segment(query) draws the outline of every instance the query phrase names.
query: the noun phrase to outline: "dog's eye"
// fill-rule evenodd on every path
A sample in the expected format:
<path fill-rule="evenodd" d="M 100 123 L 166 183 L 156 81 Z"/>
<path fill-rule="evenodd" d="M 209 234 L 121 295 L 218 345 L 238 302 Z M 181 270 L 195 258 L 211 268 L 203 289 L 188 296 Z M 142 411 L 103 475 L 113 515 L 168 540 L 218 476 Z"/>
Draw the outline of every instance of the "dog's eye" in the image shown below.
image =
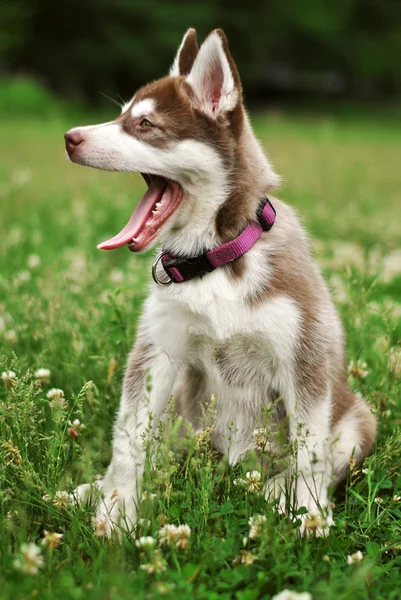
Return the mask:
<path fill-rule="evenodd" d="M 142 123 L 140 123 L 142 127 L 152 127 L 153 125 L 148 119 L 144 118 L 141 122 Z"/>

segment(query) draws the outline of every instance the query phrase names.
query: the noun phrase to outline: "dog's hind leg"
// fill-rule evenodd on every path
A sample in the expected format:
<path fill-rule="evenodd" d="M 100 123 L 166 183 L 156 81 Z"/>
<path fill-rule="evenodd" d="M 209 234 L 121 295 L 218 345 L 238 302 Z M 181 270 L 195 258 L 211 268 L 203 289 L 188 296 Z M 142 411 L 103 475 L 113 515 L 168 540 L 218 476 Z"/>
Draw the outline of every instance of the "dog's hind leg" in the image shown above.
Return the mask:
<path fill-rule="evenodd" d="M 354 394 L 348 389 L 344 392 L 347 394 L 348 409 L 334 425 L 332 431 L 332 450 L 333 472 L 334 483 L 337 484 L 346 477 L 350 466 L 350 458 L 358 463 L 363 461 L 366 456 L 371 452 L 376 438 L 376 419 L 363 399 L 359 396 Z"/>

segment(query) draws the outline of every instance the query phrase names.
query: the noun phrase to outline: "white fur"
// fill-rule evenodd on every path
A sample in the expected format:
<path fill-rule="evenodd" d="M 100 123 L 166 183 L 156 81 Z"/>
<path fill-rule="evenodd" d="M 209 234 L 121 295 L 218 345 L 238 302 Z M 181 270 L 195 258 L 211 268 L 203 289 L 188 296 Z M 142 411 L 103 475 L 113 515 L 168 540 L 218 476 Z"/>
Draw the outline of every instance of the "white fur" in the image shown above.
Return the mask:
<path fill-rule="evenodd" d="M 138 117 L 150 115 L 155 109 L 155 102 L 152 98 L 143 99 L 136 103 L 134 103 L 131 112 L 132 117 Z"/>
<path fill-rule="evenodd" d="M 201 109 L 210 116 L 216 118 L 220 113 L 233 110 L 238 102 L 239 98 L 239 93 L 235 86 L 234 80 L 226 55 L 224 51 L 221 37 L 217 32 L 213 32 L 202 45 L 196 58 L 192 69 L 187 78 L 188 83 L 192 86 L 196 95 Z M 219 102 L 217 106 L 213 106 L 213 90 L 216 74 L 219 78 L 221 69 L 222 79 Z"/>

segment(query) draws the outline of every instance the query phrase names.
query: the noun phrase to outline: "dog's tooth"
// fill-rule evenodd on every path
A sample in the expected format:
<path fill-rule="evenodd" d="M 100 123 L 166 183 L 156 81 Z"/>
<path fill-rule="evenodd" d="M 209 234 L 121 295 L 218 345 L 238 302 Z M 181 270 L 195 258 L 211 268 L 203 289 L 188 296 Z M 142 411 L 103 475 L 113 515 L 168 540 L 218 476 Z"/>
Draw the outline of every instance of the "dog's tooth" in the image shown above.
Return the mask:
<path fill-rule="evenodd" d="M 157 208 L 155 209 L 159 209 L 162 205 L 162 202 L 158 201 L 160 202 L 157 202 L 155 206 Z"/>

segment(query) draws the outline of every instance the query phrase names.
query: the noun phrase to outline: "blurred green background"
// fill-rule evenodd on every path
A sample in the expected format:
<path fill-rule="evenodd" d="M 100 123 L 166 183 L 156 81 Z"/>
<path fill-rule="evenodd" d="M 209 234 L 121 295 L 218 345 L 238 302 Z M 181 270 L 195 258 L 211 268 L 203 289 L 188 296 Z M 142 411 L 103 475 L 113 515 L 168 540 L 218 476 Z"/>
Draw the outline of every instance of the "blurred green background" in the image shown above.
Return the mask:
<path fill-rule="evenodd" d="M 213 29 L 221 26 L 228 35 L 232 52 L 238 64 L 248 100 L 270 101 L 280 99 L 317 99 L 350 97 L 376 100 L 396 96 L 401 90 L 401 2 L 397 0 L 226 0 L 216 0 L 181 2 L 177 0 L 76 0 L 56 2 L 52 0 L 0 0 L 0 73 L 3 77 L 16 74 L 33 76 L 45 85 L 68 98 L 83 98 L 97 104 L 102 101 L 102 94 L 129 97 L 138 86 L 167 72 L 184 31 L 190 26 L 196 27 L 201 40 Z"/>

